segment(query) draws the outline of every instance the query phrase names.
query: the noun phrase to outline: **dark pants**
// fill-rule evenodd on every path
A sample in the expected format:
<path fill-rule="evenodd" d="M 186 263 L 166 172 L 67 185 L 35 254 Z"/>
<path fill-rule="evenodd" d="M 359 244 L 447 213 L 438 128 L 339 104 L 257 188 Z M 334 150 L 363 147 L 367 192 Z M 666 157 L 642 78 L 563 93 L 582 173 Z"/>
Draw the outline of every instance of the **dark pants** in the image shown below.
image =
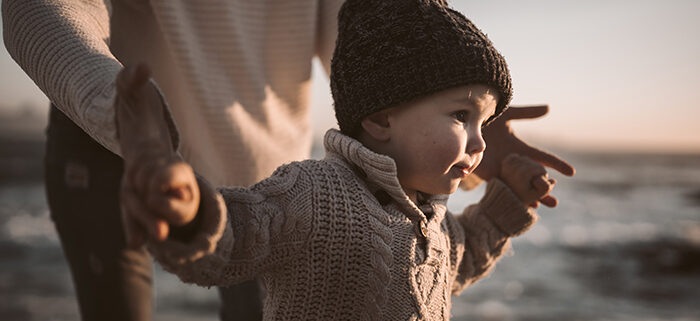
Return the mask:
<path fill-rule="evenodd" d="M 82 320 L 152 320 L 152 268 L 151 259 L 144 247 L 136 250 L 126 248 L 119 206 L 119 187 L 124 165 L 121 159 L 94 141 L 60 111 L 52 105 L 49 120 L 45 166 L 45 179 L 48 203 L 65 255 L 70 267 L 79 305 Z M 224 289 L 221 293 L 223 301 L 221 313 L 222 320 L 260 320 L 262 316 L 258 284 L 254 282 L 237 288 Z M 240 301 L 235 298 L 247 298 Z"/>

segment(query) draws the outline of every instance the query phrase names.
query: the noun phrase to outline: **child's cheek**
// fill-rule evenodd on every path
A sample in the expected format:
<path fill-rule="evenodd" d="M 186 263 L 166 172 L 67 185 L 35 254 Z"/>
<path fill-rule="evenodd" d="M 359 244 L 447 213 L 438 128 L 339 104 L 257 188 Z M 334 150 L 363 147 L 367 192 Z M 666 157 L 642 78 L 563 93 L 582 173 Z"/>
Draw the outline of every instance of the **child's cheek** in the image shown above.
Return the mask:
<path fill-rule="evenodd" d="M 442 171 L 448 171 L 456 163 L 464 159 L 463 145 L 458 137 L 451 135 L 443 135 L 442 140 L 436 140 L 434 147 L 436 148 L 428 155 L 436 165 L 440 167 Z"/>

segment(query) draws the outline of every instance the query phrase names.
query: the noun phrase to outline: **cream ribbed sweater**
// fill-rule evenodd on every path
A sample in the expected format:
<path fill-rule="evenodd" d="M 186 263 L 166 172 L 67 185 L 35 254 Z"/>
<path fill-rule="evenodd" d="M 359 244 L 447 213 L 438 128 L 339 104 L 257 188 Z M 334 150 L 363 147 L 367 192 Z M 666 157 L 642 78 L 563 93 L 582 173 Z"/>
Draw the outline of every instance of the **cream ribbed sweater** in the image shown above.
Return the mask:
<path fill-rule="evenodd" d="M 10 54 L 57 107 L 98 142 L 115 153 L 119 153 L 114 127 L 112 103 L 115 93 L 114 80 L 122 64 L 148 63 L 153 72 L 153 77 L 165 97 L 180 131 L 180 151 L 198 172 L 217 185 L 248 185 L 268 176 L 281 164 L 307 158 L 310 149 L 309 96 L 312 57 L 318 55 L 328 71 L 336 34 L 336 14 L 343 0 L 214 0 L 206 1 L 172 0 L 2 0 L 4 42 Z"/>
<path fill-rule="evenodd" d="M 248 188 L 221 188 L 218 206 L 205 205 L 200 211 L 201 226 L 190 242 L 184 243 L 174 240 L 149 244 L 149 248 L 165 269 L 178 275 L 183 281 L 205 285 L 226 285 L 259 276 L 267 289 L 264 311 L 264 320 L 449 320 L 451 296 L 486 275 L 509 246 L 509 238 L 524 232 L 536 221 L 536 213 L 527 210 L 509 188 L 497 179 L 491 181 L 482 200 L 456 217 L 446 211 L 447 196 L 424 196 L 422 205 L 416 206 L 399 186 L 394 159 L 370 151 L 357 141 L 331 129 L 324 138 L 327 154 L 325 160 L 309 160 L 282 166 L 270 177 Z M 202 204 L 212 204 L 210 196 Z"/>

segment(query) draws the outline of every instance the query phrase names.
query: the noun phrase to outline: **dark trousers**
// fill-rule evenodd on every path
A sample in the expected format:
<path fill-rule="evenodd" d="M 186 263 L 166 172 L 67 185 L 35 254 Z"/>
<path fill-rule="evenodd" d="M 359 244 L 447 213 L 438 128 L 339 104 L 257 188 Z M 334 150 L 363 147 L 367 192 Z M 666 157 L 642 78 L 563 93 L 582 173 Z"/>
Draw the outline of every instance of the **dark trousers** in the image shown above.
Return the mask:
<path fill-rule="evenodd" d="M 145 249 L 126 249 L 119 203 L 119 187 L 124 165 L 120 157 L 112 153 L 93 140 L 60 111 L 52 105 L 49 120 L 45 166 L 45 179 L 48 205 L 59 236 L 64 253 L 70 267 L 79 305 L 82 320 L 152 320 L 152 267 L 151 258 Z M 259 320 L 263 317 L 258 284 L 254 282 L 221 290 L 223 303 L 220 313 L 223 320 Z"/>

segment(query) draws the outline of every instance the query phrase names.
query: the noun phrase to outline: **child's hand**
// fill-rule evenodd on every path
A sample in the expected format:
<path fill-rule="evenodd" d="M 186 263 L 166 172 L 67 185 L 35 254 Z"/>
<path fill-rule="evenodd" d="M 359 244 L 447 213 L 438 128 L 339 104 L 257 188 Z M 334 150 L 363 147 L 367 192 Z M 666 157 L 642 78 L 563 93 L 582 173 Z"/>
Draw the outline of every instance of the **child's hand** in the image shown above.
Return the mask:
<path fill-rule="evenodd" d="M 117 96 L 115 102 L 116 121 L 119 141 L 124 162 L 124 170 L 121 189 L 121 204 L 127 243 L 134 247 L 140 246 L 149 238 L 160 241 L 167 238 L 169 224 L 180 226 L 192 221 L 198 210 L 200 196 L 197 182 L 192 168 L 174 152 L 169 132 L 163 116 L 163 104 L 158 93 L 152 84 L 147 81 L 151 75 L 145 66 L 141 65 L 135 68 L 131 67 L 124 68 L 117 77 Z"/>
<path fill-rule="evenodd" d="M 554 207 L 559 203 L 557 199 L 549 194 L 557 181 L 549 178 L 547 172 L 543 166 L 529 158 L 515 154 L 510 154 L 503 159 L 501 165 L 500 178 L 508 185 L 523 203 L 526 206 L 537 208 L 540 202 L 549 207 Z"/>

